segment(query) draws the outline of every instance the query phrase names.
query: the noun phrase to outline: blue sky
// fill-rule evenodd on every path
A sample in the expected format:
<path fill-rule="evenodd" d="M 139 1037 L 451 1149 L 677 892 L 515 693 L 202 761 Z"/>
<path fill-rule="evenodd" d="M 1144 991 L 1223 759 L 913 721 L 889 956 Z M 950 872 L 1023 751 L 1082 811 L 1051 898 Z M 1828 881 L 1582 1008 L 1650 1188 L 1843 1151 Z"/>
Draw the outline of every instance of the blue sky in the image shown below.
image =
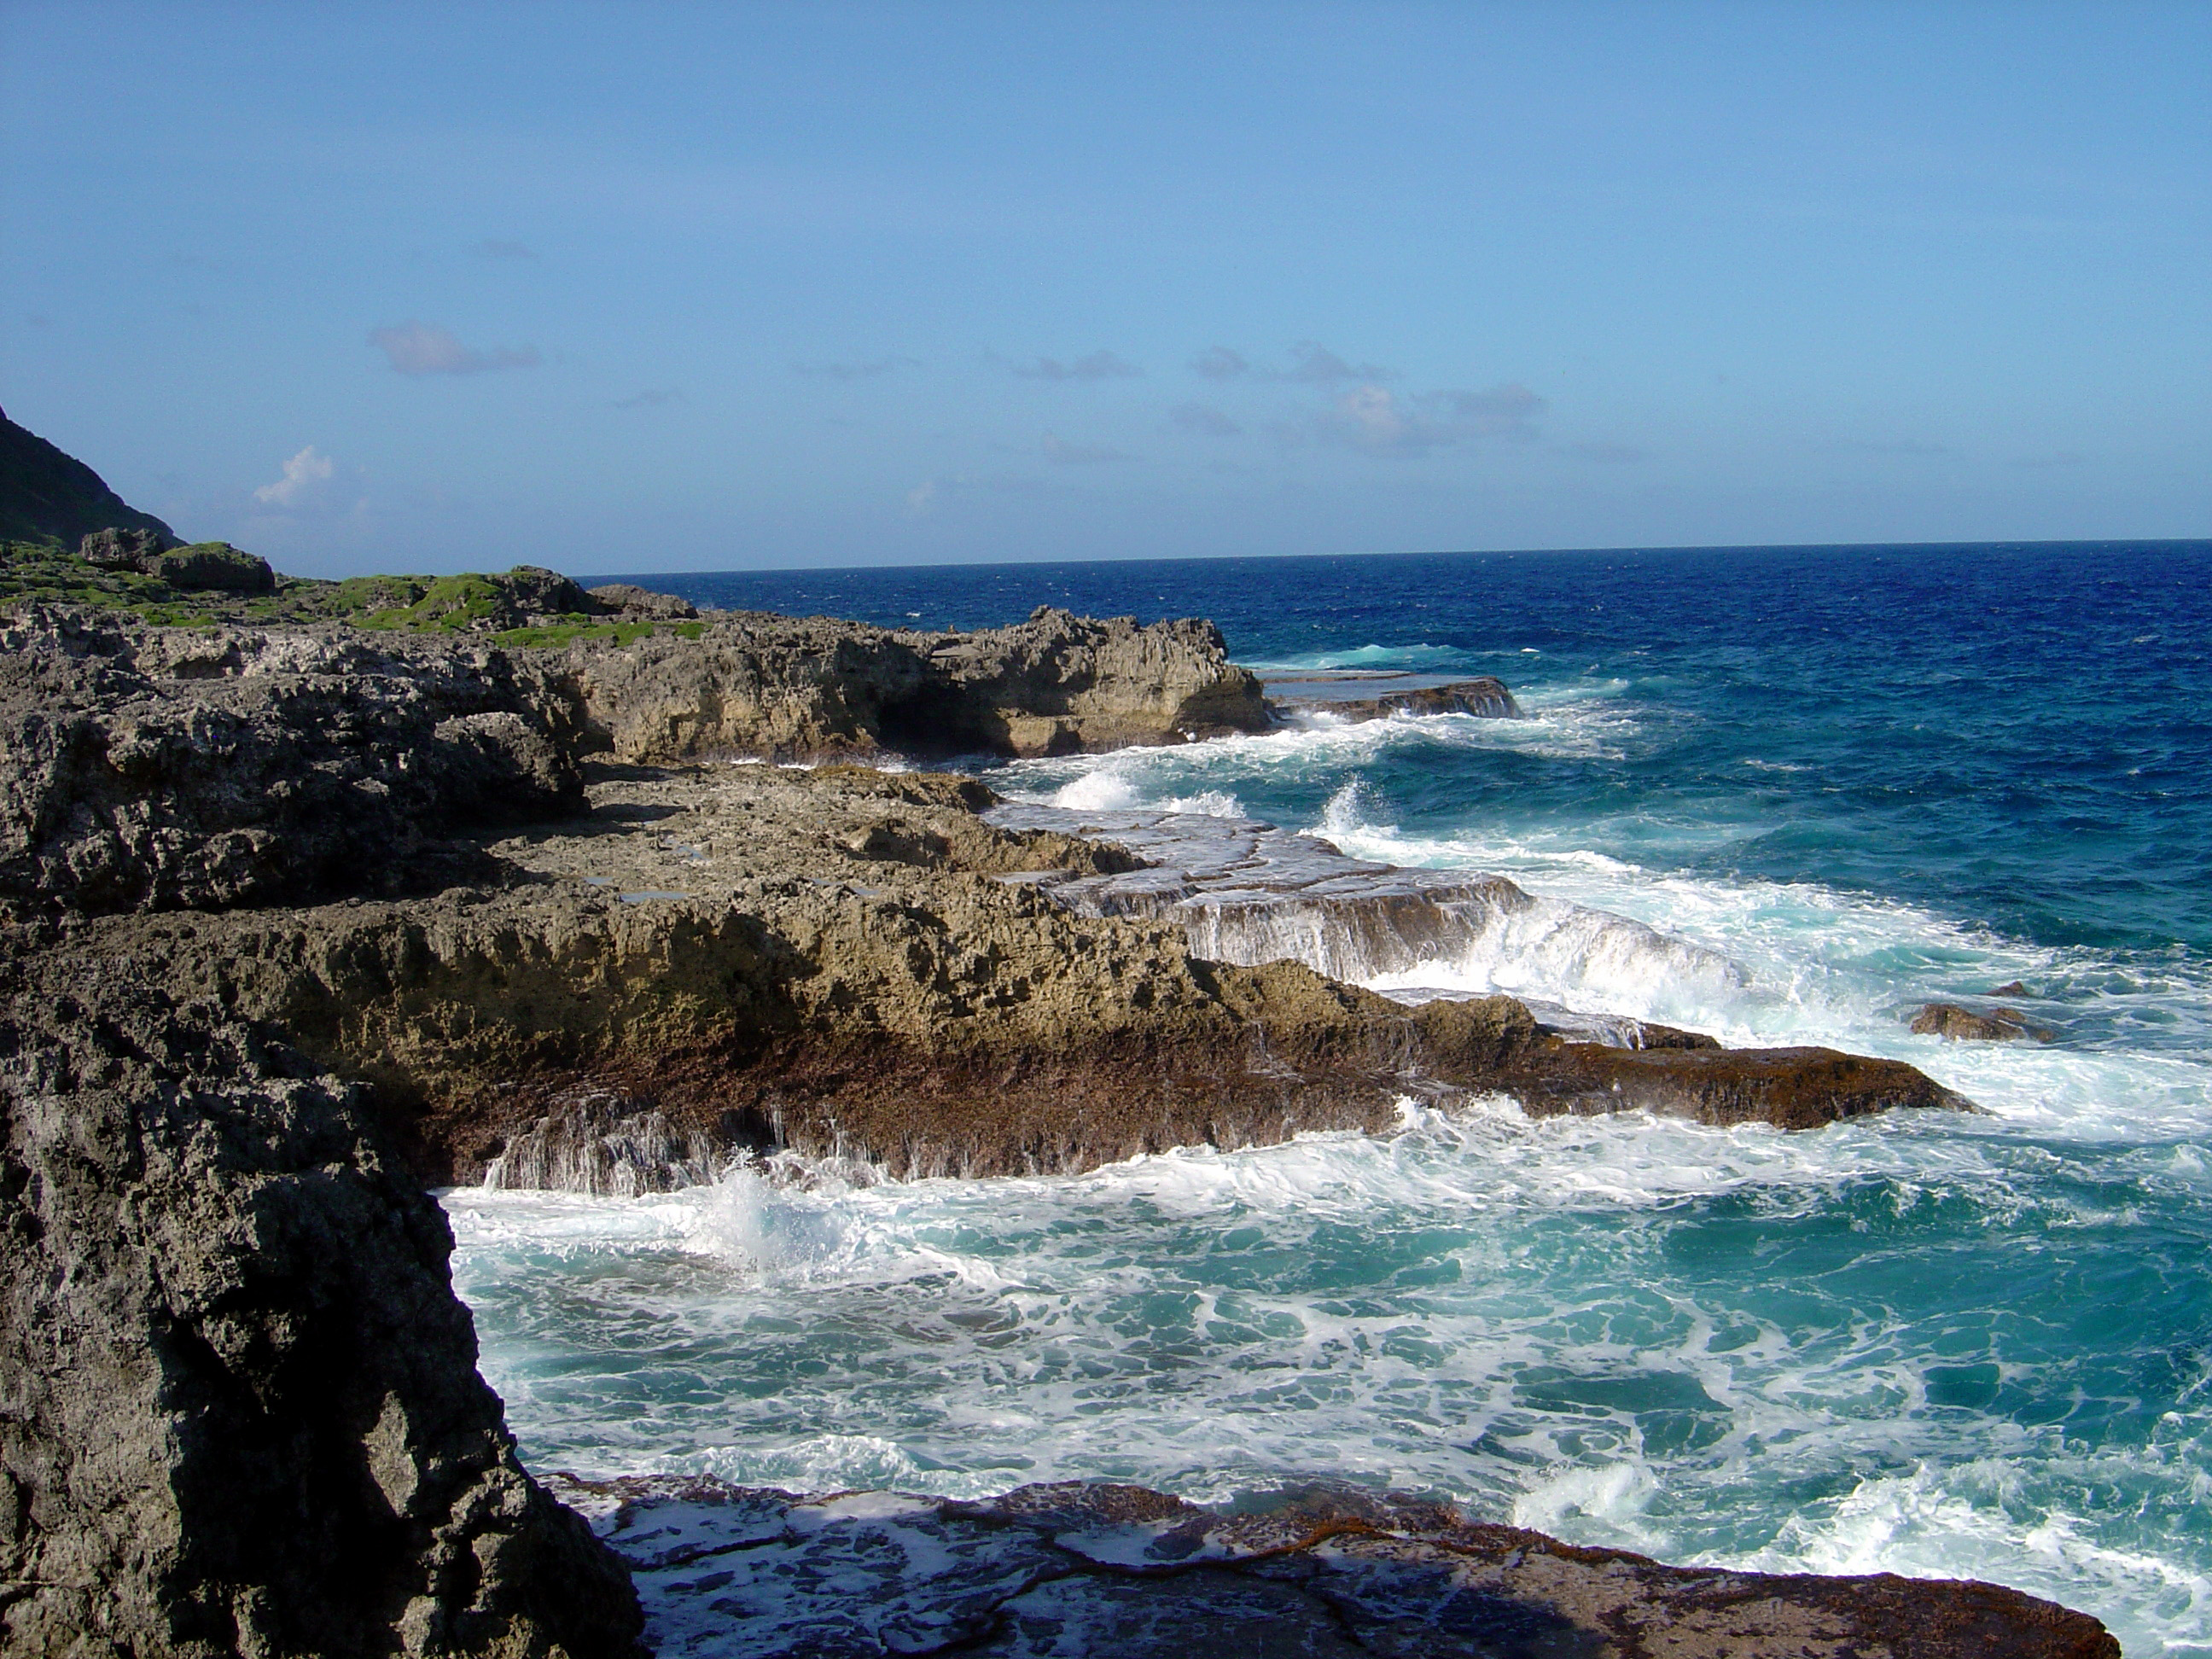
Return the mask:
<path fill-rule="evenodd" d="M 120 6 L 0 2 L 0 404 L 191 536 L 229 538 L 302 574 L 546 563 L 587 572 L 1100 557 L 1804 542 L 2203 536 L 2212 532 L 2212 6 L 1771 4 Z"/>

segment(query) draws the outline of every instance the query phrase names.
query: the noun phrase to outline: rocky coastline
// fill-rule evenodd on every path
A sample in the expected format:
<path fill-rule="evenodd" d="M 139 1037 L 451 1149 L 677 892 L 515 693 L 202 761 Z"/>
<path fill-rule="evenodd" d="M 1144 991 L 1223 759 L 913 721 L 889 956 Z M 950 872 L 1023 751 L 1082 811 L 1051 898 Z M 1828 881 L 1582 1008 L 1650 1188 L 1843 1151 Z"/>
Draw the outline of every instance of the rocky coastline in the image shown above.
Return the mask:
<path fill-rule="evenodd" d="M 1401 1003 L 1343 981 L 1510 918 L 1535 901 L 1509 882 L 1381 869 L 1262 825 L 1091 821 L 1008 805 L 972 775 L 874 769 L 897 757 L 1054 755 L 1267 731 L 1280 717 L 1210 623 L 1097 621 L 1044 608 L 1014 627 L 949 635 L 750 613 L 687 615 L 651 594 L 532 586 L 477 627 L 420 633 L 333 623 L 179 626 L 31 601 L 0 625 L 0 1099 L 9 1373 L 0 1394 L 0 1652 L 633 1654 L 646 1627 L 632 1583 L 667 1583 L 673 1545 L 637 1547 L 639 1517 L 677 1504 L 791 1519 L 810 1500 L 762 1494 L 562 1492 L 598 1513 L 597 1534 L 520 1465 L 445 1270 L 451 1236 L 426 1187 L 474 1182 L 634 1194 L 708 1179 L 737 1157 L 902 1177 L 1073 1171 L 1176 1145 L 1262 1146 L 1309 1129 L 1390 1130 L 1404 1102 L 1509 1095 L 1532 1114 L 1633 1110 L 1797 1130 L 1884 1109 L 1971 1109 L 1911 1066 L 1815 1048 L 1737 1050 L 1659 1026 L 1571 1027 L 1506 997 Z M 1095 1488 L 931 1513 L 1002 1577 L 1065 1556 L 1063 1534 L 1136 1527 L 1133 1570 L 1096 1592 L 1134 1622 L 1091 1650 L 1150 1651 L 1138 1635 L 1260 1601 L 1308 1609 L 1282 1652 L 1358 1650 L 1299 1575 L 1428 1573 L 1436 1607 L 1481 1604 L 1489 1623 L 1390 1626 L 1390 1652 L 1732 1653 L 2116 1654 L 2095 1620 L 1990 1588 L 1691 1574 L 1354 1494 L 1299 1501 L 1299 1542 L 1125 1489 Z M 1027 1651 L 1012 1614 L 959 1626 L 957 1584 L 916 1614 L 919 1645 L 817 1644 L 804 1651 Z M 1454 713 L 1508 714 L 1511 694 L 1459 687 Z M 1749 1625 L 1698 1607 L 1767 1607 Z"/>

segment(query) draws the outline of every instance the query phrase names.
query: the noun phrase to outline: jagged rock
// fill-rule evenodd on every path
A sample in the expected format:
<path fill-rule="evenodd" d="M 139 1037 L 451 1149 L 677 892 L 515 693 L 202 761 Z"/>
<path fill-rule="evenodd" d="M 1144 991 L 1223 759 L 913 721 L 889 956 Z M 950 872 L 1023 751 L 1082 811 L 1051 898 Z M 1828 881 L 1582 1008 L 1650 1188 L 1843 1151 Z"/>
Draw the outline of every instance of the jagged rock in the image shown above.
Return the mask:
<path fill-rule="evenodd" d="M 245 592 L 268 592 L 276 586 L 276 573 L 265 559 L 243 552 L 225 542 L 192 544 L 142 558 L 137 568 L 173 587 L 184 590 L 211 590 Z"/>
<path fill-rule="evenodd" d="M 102 569 L 147 573 L 151 561 L 160 556 L 171 544 L 159 531 L 149 528 L 110 527 L 84 536 L 80 544 L 80 557 Z"/>
<path fill-rule="evenodd" d="M 1311 1486 L 1225 1516 L 1134 1486 L 1058 1483 L 969 1502 L 872 1492 L 809 1498 L 693 1477 L 562 1485 L 635 1571 L 655 1638 L 668 1650 L 789 1651 L 835 1659 L 949 1650 L 1018 1659 L 1083 1653 L 1126 1659 L 1347 1659 L 1362 1652 L 1430 1659 L 1663 1654 L 1681 1659 L 2118 1659 L 2119 1646 L 2097 1620 L 1991 1583 L 1879 1576 L 1814 1577 L 1666 1566 L 1627 1551 L 1577 1547 L 1522 1528 L 1474 1522 L 1453 1505 L 1342 1486 Z"/>
<path fill-rule="evenodd" d="M 71 945 L 119 975 L 174 987 L 272 1024 L 329 1069 L 374 1082 L 380 1105 L 426 1181 L 476 1181 L 496 1161 L 501 1179 L 647 1191 L 748 1149 L 869 1159 L 901 1176 L 1073 1171 L 1179 1145 L 1255 1146 L 1316 1129 L 1390 1130 L 1402 1098 L 1510 1092 L 1536 1114 L 1644 1109 L 1720 1124 L 1756 1119 L 1796 1128 L 1891 1107 L 1962 1104 L 1912 1068 L 1820 1050 L 1723 1051 L 1683 1033 L 1612 1048 L 1548 1034 L 1521 1003 L 1499 996 L 1405 1006 L 1284 960 L 1231 964 L 1199 957 L 1181 923 L 1146 915 L 1084 915 L 1039 889 L 1039 872 L 1076 884 L 1117 880 L 1137 863 L 1126 848 L 985 821 L 993 797 L 972 778 L 744 767 L 653 776 L 626 769 L 593 786 L 598 813 L 496 848 L 522 874 L 501 890 L 263 915 L 134 921 L 90 930 Z"/>
<path fill-rule="evenodd" d="M 572 578 L 544 568 L 520 564 L 507 572 L 484 578 L 501 593 L 505 608 L 489 621 L 493 628 L 510 628 L 523 625 L 533 618 L 593 613 L 598 608 L 586 592 Z"/>
<path fill-rule="evenodd" d="M 2021 981 L 2016 980 L 1996 988 L 1984 994 L 1992 997 L 2026 998 L 2031 994 Z"/>
<path fill-rule="evenodd" d="M 588 597 L 601 612 L 623 614 L 650 620 L 684 620 L 696 617 L 698 613 L 690 603 L 677 596 L 655 592 L 628 582 L 603 585 L 586 590 Z"/>
<path fill-rule="evenodd" d="M 796 619 L 759 613 L 718 613 L 698 641 L 660 635 L 622 647 L 579 645 L 572 660 L 596 731 L 619 759 L 662 762 L 720 753 L 783 758 L 868 757 L 890 750 L 938 755 L 964 752 L 1030 755 L 1180 742 L 1229 731 L 1264 731 L 1270 720 L 1255 678 L 1228 662 L 1222 638 L 1211 623 L 1183 620 L 1139 628 L 1131 617 L 1101 622 L 1043 607 L 1021 625 L 969 634 L 917 634 L 816 618 Z"/>
<path fill-rule="evenodd" d="M 95 962 L 73 983 L 12 994 L 0 1014 L 0 1655 L 100 1655 L 626 1656 L 636 1653 L 637 1604 L 620 1566 L 519 1465 L 495 1397 L 477 1375 L 473 1327 L 447 1281 L 450 1234 L 435 1204 L 380 1150 L 351 1089 L 215 1011 L 176 1008 L 160 993 L 104 975 Z"/>
<path fill-rule="evenodd" d="M 582 801 L 575 755 L 581 714 L 553 665 L 483 647 L 370 635 L 153 629 L 36 609 L 0 628 L 0 902 L 103 911 L 262 903 L 331 889 L 372 887 L 413 851 L 461 826 L 514 823 L 572 812 Z"/>
<path fill-rule="evenodd" d="M 2034 1023 L 2014 1010 L 2002 1008 L 1979 1012 L 1953 1004 L 1930 1003 L 1923 1007 L 1910 1024 L 1914 1034 L 1941 1036 L 1948 1041 L 2008 1041 L 2031 1040 L 2040 1042 L 2055 1042 L 2057 1032 Z"/>
<path fill-rule="evenodd" d="M 1395 692 L 1368 699 L 1320 699 L 1298 702 L 1298 709 L 1324 712 L 1345 722 L 1359 723 L 1400 714 L 1414 715 L 1458 714 L 1489 718 L 1522 718 L 1522 712 L 1504 682 L 1492 677 L 1481 677 L 1435 687 Z"/>

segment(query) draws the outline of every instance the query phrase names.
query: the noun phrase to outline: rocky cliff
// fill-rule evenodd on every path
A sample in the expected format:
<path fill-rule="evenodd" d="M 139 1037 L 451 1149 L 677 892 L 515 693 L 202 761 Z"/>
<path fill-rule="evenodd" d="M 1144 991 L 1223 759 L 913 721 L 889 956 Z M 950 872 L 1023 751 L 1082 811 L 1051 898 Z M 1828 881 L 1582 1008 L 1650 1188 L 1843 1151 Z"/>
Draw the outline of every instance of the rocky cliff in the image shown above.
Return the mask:
<path fill-rule="evenodd" d="M 517 1463 L 498 1401 L 476 1372 L 473 1328 L 447 1279 L 450 1237 L 440 1210 L 385 1152 L 358 1091 L 218 1009 L 187 1007 L 87 960 L 26 986 L 11 963 L 0 1030 L 0 1654 L 628 1656 L 641 1620 L 627 1578 L 573 1514 L 549 1498 Z"/>

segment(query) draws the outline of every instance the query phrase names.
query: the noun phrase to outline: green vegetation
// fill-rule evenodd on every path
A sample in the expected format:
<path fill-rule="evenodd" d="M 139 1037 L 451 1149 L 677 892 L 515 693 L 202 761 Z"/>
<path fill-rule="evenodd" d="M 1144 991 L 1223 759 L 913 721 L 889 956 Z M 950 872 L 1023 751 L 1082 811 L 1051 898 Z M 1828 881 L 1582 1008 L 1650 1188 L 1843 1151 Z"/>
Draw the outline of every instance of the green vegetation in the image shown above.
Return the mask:
<path fill-rule="evenodd" d="M 273 591 L 254 593 L 173 586 L 154 575 L 100 568 L 49 542 L 0 542 L 0 611 L 27 603 L 44 603 L 118 612 L 157 626 L 205 626 L 223 623 L 262 625 L 341 623 L 382 632 L 477 635 L 505 647 L 558 648 L 585 639 L 625 644 L 655 633 L 653 623 L 595 616 L 580 610 L 538 611 L 532 601 L 589 602 L 565 580 L 524 567 L 506 574 L 375 575 L 335 581 L 277 576 Z M 690 622 L 663 625 L 685 638 L 700 638 L 704 623 Z"/>

